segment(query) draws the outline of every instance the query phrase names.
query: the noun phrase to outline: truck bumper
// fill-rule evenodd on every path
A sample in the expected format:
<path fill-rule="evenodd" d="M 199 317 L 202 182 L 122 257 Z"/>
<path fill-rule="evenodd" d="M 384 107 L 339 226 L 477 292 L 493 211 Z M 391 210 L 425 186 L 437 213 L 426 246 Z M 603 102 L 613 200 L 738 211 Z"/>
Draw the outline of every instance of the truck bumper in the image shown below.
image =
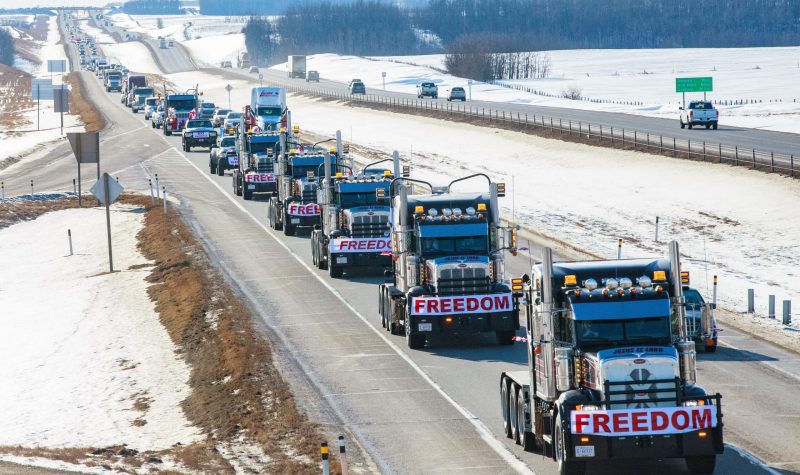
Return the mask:
<path fill-rule="evenodd" d="M 383 269 L 391 266 L 392 259 L 392 255 L 383 255 L 374 253 L 332 253 L 330 256 L 331 261 L 334 265 L 349 268 L 378 268 Z"/>
<path fill-rule="evenodd" d="M 572 460 L 583 461 L 628 458 L 680 458 L 703 455 L 722 454 L 724 447 L 722 427 L 713 428 L 680 434 L 640 436 L 612 437 L 570 434 L 571 448 L 568 458 Z M 593 452 L 594 456 L 587 456 Z M 575 456 L 580 453 L 584 456 Z"/>
<path fill-rule="evenodd" d="M 215 139 L 207 138 L 185 138 L 185 143 L 190 146 L 194 146 L 205 147 L 211 148 L 215 143 Z"/>
<path fill-rule="evenodd" d="M 410 315 L 411 333 L 429 334 L 468 334 L 501 331 L 516 331 L 519 327 L 518 311 L 478 314 L 464 314 L 442 315 Z"/>
<path fill-rule="evenodd" d="M 277 183 L 245 183 L 245 189 L 248 194 L 257 193 L 266 193 L 274 195 L 277 191 Z M 236 166 L 232 166 L 231 168 L 236 168 Z"/>
<path fill-rule="evenodd" d="M 316 225 L 320 224 L 320 216 L 296 216 L 287 214 L 285 217 L 286 223 L 287 224 L 294 227 L 312 227 Z"/>

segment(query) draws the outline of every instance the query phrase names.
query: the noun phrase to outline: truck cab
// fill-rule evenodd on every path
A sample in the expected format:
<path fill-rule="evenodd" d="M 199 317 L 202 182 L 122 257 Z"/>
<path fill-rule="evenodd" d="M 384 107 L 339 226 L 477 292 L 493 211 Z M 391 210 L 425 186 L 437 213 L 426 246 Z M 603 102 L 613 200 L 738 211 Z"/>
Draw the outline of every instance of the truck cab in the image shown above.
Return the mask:
<path fill-rule="evenodd" d="M 163 127 L 164 135 L 169 136 L 173 133 L 180 133 L 185 127 L 193 110 L 197 107 L 198 97 L 196 94 L 190 94 L 167 94 L 164 105 L 165 111 L 165 117 Z"/>
<path fill-rule="evenodd" d="M 281 149 L 281 132 L 248 132 L 240 127 L 236 136 L 236 147 L 240 159 L 238 168 L 233 170 L 233 182 L 235 194 L 242 195 L 245 200 L 251 200 L 255 194 L 267 194 L 271 196 L 277 192 L 277 178 L 275 172 L 277 157 Z"/>
<path fill-rule="evenodd" d="M 321 269 L 328 269 L 331 277 L 336 278 L 341 277 L 345 271 L 349 273 L 358 270 L 383 270 L 391 267 L 391 242 L 389 224 L 389 189 L 391 181 L 396 175 L 389 170 L 379 169 L 381 173 L 371 173 L 371 166 L 380 163 L 384 160 L 366 166 L 363 171 L 354 176 L 342 161 L 341 146 L 330 149 L 324 165 L 324 177 L 318 191 L 318 202 L 321 208 L 321 225 L 312 232 L 311 238 L 312 258 L 314 265 Z M 399 155 L 394 155 L 395 169 L 399 168 Z"/>
<path fill-rule="evenodd" d="M 154 97 L 154 89 L 151 87 L 138 87 L 140 88 L 135 88 L 132 92 L 133 99 L 130 105 L 132 112 L 136 113 L 141 110 L 144 110 L 145 106 L 145 100 L 150 97 Z"/>
<path fill-rule="evenodd" d="M 504 194 L 504 184 L 493 183 L 484 175 L 472 175 L 484 177 L 489 181 L 490 192 L 457 193 L 450 190 L 455 181 L 446 187 L 434 187 L 424 182 L 403 178 L 392 182 L 392 212 L 393 282 L 380 285 L 379 291 L 379 309 L 383 326 L 393 334 L 405 335 L 409 348 L 420 348 L 434 336 L 493 332 L 499 345 L 510 345 L 519 326 L 518 315 L 519 309 L 504 271 L 504 250 L 515 252 L 516 228 L 500 226 L 498 198 Z M 416 186 L 424 184 L 431 188 L 432 194 L 413 194 L 412 183 Z"/>
<path fill-rule="evenodd" d="M 696 344 L 697 348 L 702 348 L 707 353 L 711 353 L 715 352 L 717 347 L 719 330 L 716 326 L 716 320 L 714 314 L 716 307 L 716 303 L 707 303 L 700 292 L 696 289 L 689 286 L 689 272 L 683 272 L 682 279 L 683 287 L 683 291 L 686 301 L 686 322 L 687 334 Z"/>
<path fill-rule="evenodd" d="M 251 100 L 250 105 L 245 108 L 245 121 L 248 129 L 252 129 L 257 132 L 264 131 L 277 131 L 282 127 L 286 127 L 285 113 L 287 112 L 285 90 L 281 88 L 260 87 L 251 89 Z"/>
<path fill-rule="evenodd" d="M 107 70 L 105 73 L 105 87 L 107 92 L 114 91 L 121 91 L 122 87 L 122 73 L 117 70 Z"/>
<path fill-rule="evenodd" d="M 419 98 L 430 97 L 434 99 L 438 99 L 438 88 L 435 83 L 427 81 L 428 82 L 423 82 L 417 85 L 417 97 Z"/>
<path fill-rule="evenodd" d="M 270 199 L 268 220 L 274 229 L 282 229 L 285 235 L 290 236 L 294 234 L 299 227 L 312 228 L 320 223 L 320 207 L 317 201 L 317 191 L 319 183 L 319 171 L 325 160 L 325 154 L 313 150 L 309 153 L 299 153 L 294 149 L 290 149 L 288 155 L 280 154 L 278 160 L 277 188 L 278 194 Z"/>
<path fill-rule="evenodd" d="M 714 471 L 716 454 L 723 452 L 721 396 L 708 394 L 696 381 L 694 344 L 687 336 L 683 290 L 681 285 L 678 245 L 672 242 L 669 259 L 637 259 L 606 261 L 553 262 L 551 249 L 545 248 L 543 263 L 533 268 L 532 275 L 512 280 L 513 291 L 520 293 L 527 324 L 528 371 L 504 372 L 500 380 L 500 395 L 505 434 L 528 450 L 542 450 L 557 462 L 560 474 L 581 475 L 593 461 L 616 458 L 684 458 L 691 473 L 708 474 Z"/>

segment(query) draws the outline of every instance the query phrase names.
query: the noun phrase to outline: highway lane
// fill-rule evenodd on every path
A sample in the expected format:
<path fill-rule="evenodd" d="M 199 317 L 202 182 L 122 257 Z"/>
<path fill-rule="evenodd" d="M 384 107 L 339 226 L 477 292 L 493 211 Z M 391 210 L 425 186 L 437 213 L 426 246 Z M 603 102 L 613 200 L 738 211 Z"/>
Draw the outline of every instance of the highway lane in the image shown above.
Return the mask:
<path fill-rule="evenodd" d="M 403 354 L 391 354 L 394 349 L 375 333 L 382 332 L 376 312 L 378 278 L 362 277 L 331 282 L 321 271 L 310 271 L 286 256 L 286 250 L 247 215 L 245 210 L 264 224 L 265 203 L 230 200 L 230 177 L 203 176 L 207 165 L 207 152 L 184 153 L 177 151 L 179 137 L 166 138 L 151 129 L 118 138 L 132 149 L 120 148 L 120 162 L 134 164 L 151 157 L 144 165 L 151 173 L 158 173 L 173 192 L 181 198 L 223 267 L 251 300 L 267 324 L 301 360 L 326 397 L 357 431 L 386 471 L 401 473 L 450 470 L 486 473 L 507 470 L 507 465 L 476 435 L 469 418 L 442 402 L 425 383 L 423 375 L 414 372 L 406 357 L 489 429 L 495 437 L 538 473 L 554 473 L 554 464 L 534 454 L 525 454 L 502 438 L 495 385 L 501 370 L 524 368 L 524 346 L 498 348 L 485 338 L 470 338 L 462 342 L 444 342 L 420 352 L 408 352 L 401 337 L 388 337 Z M 730 385 L 739 382 L 741 397 L 773 405 L 766 387 L 775 399 L 792 401 L 793 390 L 775 382 L 777 370 L 770 371 L 758 357 L 746 363 L 720 351 L 718 364 L 727 368 L 723 383 L 732 387 L 715 387 L 710 382 L 705 358 L 701 356 L 701 378 L 709 389 L 723 391 L 727 400 L 737 389 Z M 595 473 L 640 473 L 643 468 L 654 473 L 684 473 L 680 462 L 665 465 L 649 462 L 643 465 L 614 464 L 596 468 Z M 765 473 L 729 450 L 720 461 L 720 473 Z M 283 238 L 279 239 L 310 266 L 309 244 L 306 237 Z M 740 409 L 733 403 L 725 406 L 727 429 L 759 440 L 762 432 L 747 434 L 749 427 L 730 421 Z M 133 116 L 98 88 L 92 92 L 110 115 L 114 107 L 136 123 L 142 116 Z M 510 260 L 509 270 L 516 274 L 526 270 L 527 259 Z M 345 301 L 339 301 L 313 274 L 328 282 Z M 65 187 L 73 173 L 60 179 L 53 173 L 53 183 Z M 759 415 L 748 407 L 740 410 L 755 420 Z M 142 154 L 145 144 L 155 149 Z M 129 174 L 144 175 L 134 167 Z M 120 117 L 129 128 L 136 125 Z M 360 322 L 356 314 L 363 316 L 368 323 Z M 790 431 L 785 443 L 792 446 Z M 759 381 L 759 386 L 749 385 L 750 380 Z M 208 178 L 223 188 L 214 188 Z M 193 168 L 184 156 L 201 170 Z"/>

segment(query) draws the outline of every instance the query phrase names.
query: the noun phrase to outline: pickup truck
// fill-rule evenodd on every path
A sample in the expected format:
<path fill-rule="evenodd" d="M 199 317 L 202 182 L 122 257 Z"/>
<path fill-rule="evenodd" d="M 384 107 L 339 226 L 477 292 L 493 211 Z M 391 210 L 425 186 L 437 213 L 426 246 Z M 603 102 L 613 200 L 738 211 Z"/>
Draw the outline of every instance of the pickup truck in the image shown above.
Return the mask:
<path fill-rule="evenodd" d="M 226 169 L 233 169 L 238 167 L 238 155 L 235 142 L 235 137 L 231 136 L 223 136 L 219 141 L 217 148 L 211 150 L 209 163 L 210 173 L 223 176 Z"/>
<path fill-rule="evenodd" d="M 438 88 L 435 83 L 431 82 L 423 82 L 417 85 L 417 97 L 419 98 L 430 97 L 434 99 L 438 99 Z"/>
<path fill-rule="evenodd" d="M 210 120 L 206 119 L 190 119 L 187 123 L 183 131 L 182 140 L 182 144 L 184 152 L 190 152 L 193 146 L 200 146 L 209 148 L 209 150 L 216 146 L 217 132 L 213 127 Z"/>
<path fill-rule="evenodd" d="M 695 125 L 705 125 L 705 129 L 713 128 L 715 131 L 718 127 L 719 112 L 710 101 L 691 101 L 687 108 L 680 107 L 680 125 L 683 130 L 687 125 L 690 130 Z"/>

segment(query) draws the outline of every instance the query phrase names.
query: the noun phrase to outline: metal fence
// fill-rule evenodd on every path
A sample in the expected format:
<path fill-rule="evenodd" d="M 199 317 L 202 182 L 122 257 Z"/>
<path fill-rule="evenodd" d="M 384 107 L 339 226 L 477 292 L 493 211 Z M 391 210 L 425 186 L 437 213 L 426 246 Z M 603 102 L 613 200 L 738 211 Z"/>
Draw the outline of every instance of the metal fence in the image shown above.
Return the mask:
<path fill-rule="evenodd" d="M 458 120 L 459 118 L 477 120 L 502 126 L 514 127 L 527 131 L 541 131 L 550 135 L 595 144 L 713 163 L 721 163 L 774 173 L 784 174 L 793 178 L 800 177 L 800 164 L 796 164 L 793 154 L 789 155 L 704 141 L 683 139 L 640 131 L 587 122 L 567 120 L 550 116 L 506 111 L 482 107 L 474 107 L 467 103 L 442 102 L 373 95 L 356 95 L 327 91 L 316 88 L 291 85 L 283 85 L 288 92 L 308 94 L 330 99 L 381 106 L 385 108 L 410 110 L 438 114 Z"/>

